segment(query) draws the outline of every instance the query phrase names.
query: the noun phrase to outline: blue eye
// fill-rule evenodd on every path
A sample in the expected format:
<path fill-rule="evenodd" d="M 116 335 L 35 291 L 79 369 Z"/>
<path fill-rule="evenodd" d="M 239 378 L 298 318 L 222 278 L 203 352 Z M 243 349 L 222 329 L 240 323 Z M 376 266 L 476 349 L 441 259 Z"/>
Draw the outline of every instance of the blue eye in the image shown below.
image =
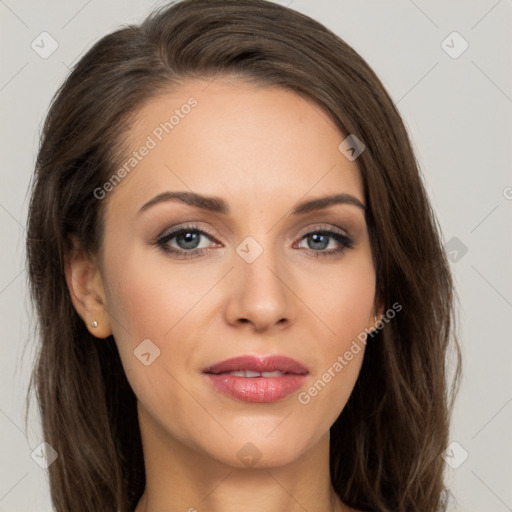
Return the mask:
<path fill-rule="evenodd" d="M 312 231 L 304 235 L 301 240 L 306 240 L 308 242 L 308 249 L 312 249 L 314 257 L 323 256 L 327 256 L 339 254 L 353 247 L 353 241 L 350 237 L 332 230 L 323 230 L 319 231 Z M 333 241 L 341 246 L 341 248 L 331 248 L 331 250 L 327 251 L 326 250 Z"/>
<path fill-rule="evenodd" d="M 209 250 L 209 243 L 200 248 L 202 239 L 213 240 L 213 237 L 196 226 L 183 226 L 176 230 L 160 237 L 155 243 L 163 252 L 179 259 L 183 259 L 199 257 Z M 321 230 L 311 231 L 305 234 L 300 238 L 300 242 L 306 241 L 308 247 L 297 247 L 314 257 L 326 257 L 340 255 L 347 249 L 353 248 L 353 240 L 348 236 L 342 233 L 328 229 L 319 229 Z M 333 244 L 340 247 L 328 247 Z"/>
<path fill-rule="evenodd" d="M 165 253 L 174 255 L 180 258 L 189 258 L 199 256 L 205 252 L 206 247 L 198 248 L 202 237 L 210 239 L 211 238 L 209 234 L 195 226 L 185 226 L 175 231 L 164 235 L 158 239 L 156 243 Z M 168 244 L 174 239 L 178 247 L 174 247 Z"/>

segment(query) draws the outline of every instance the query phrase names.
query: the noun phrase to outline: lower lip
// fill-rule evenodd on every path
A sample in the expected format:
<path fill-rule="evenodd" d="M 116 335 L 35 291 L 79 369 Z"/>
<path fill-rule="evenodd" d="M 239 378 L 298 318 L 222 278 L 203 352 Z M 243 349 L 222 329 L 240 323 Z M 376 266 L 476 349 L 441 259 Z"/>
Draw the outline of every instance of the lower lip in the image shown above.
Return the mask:
<path fill-rule="evenodd" d="M 240 377 L 228 374 L 205 374 L 208 378 L 211 384 L 219 391 L 230 397 L 248 402 L 266 403 L 275 402 L 291 394 L 302 386 L 307 376 L 303 375 L 288 374 L 278 377 Z"/>

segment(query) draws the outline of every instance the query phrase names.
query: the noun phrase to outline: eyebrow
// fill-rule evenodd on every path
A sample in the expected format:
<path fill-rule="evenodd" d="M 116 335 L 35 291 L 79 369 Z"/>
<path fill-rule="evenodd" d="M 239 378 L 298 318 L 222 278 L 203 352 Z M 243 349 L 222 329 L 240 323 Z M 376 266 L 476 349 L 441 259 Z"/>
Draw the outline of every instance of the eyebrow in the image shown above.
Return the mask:
<path fill-rule="evenodd" d="M 193 207 L 225 215 L 229 214 L 230 210 L 229 206 L 223 199 L 213 196 L 206 196 L 191 192 L 174 192 L 169 191 L 159 194 L 144 204 L 140 209 L 138 213 L 139 214 L 160 203 L 174 201 L 178 201 Z M 323 209 L 335 204 L 343 204 L 355 206 L 365 211 L 366 207 L 361 201 L 354 196 L 345 193 L 341 193 L 302 202 L 296 205 L 291 212 L 294 215 L 299 215 Z"/>

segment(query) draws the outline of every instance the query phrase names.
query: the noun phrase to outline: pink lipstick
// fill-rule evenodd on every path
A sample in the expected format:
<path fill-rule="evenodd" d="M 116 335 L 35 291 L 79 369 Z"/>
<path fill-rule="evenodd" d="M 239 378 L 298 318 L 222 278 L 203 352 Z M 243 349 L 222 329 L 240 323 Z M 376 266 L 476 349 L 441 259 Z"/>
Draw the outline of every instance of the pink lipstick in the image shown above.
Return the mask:
<path fill-rule="evenodd" d="M 251 402 L 268 403 L 277 401 L 291 394 L 303 385 L 309 371 L 304 365 L 286 356 L 274 355 L 266 357 L 259 357 L 247 355 L 229 359 L 215 364 L 203 370 L 213 387 L 230 397 L 244 401 Z"/>

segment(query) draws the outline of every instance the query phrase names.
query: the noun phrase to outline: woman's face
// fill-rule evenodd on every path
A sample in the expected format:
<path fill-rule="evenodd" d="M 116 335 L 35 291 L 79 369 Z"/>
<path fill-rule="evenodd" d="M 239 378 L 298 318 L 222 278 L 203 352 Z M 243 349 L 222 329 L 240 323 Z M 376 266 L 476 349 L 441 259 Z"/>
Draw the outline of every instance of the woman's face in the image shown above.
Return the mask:
<path fill-rule="evenodd" d="M 325 436 L 347 402 L 360 370 L 364 349 L 350 350 L 361 331 L 373 327 L 375 276 L 365 217 L 363 183 L 356 164 L 337 149 L 345 138 L 319 106 L 285 89 L 264 88 L 220 77 L 212 82 L 192 80 L 144 105 L 130 131 L 122 182 L 106 188 L 105 237 L 100 257 L 101 279 L 112 329 L 128 379 L 139 401 L 139 419 L 144 437 L 184 448 L 233 466 L 247 465 L 251 455 L 262 466 L 286 464 L 309 450 Z M 221 361 L 247 355 L 261 358 L 276 354 L 294 359 L 308 370 L 305 376 L 246 377 L 238 376 L 209 377 L 203 370 Z M 311 205 L 296 212 L 301 204 L 341 193 L 348 202 Z M 159 195 L 171 192 L 194 194 L 196 205 Z M 238 391 L 233 397 L 212 384 L 216 381 Z M 185 227 L 181 235 L 171 233 Z M 283 382 L 296 384 L 289 389 Z"/>

